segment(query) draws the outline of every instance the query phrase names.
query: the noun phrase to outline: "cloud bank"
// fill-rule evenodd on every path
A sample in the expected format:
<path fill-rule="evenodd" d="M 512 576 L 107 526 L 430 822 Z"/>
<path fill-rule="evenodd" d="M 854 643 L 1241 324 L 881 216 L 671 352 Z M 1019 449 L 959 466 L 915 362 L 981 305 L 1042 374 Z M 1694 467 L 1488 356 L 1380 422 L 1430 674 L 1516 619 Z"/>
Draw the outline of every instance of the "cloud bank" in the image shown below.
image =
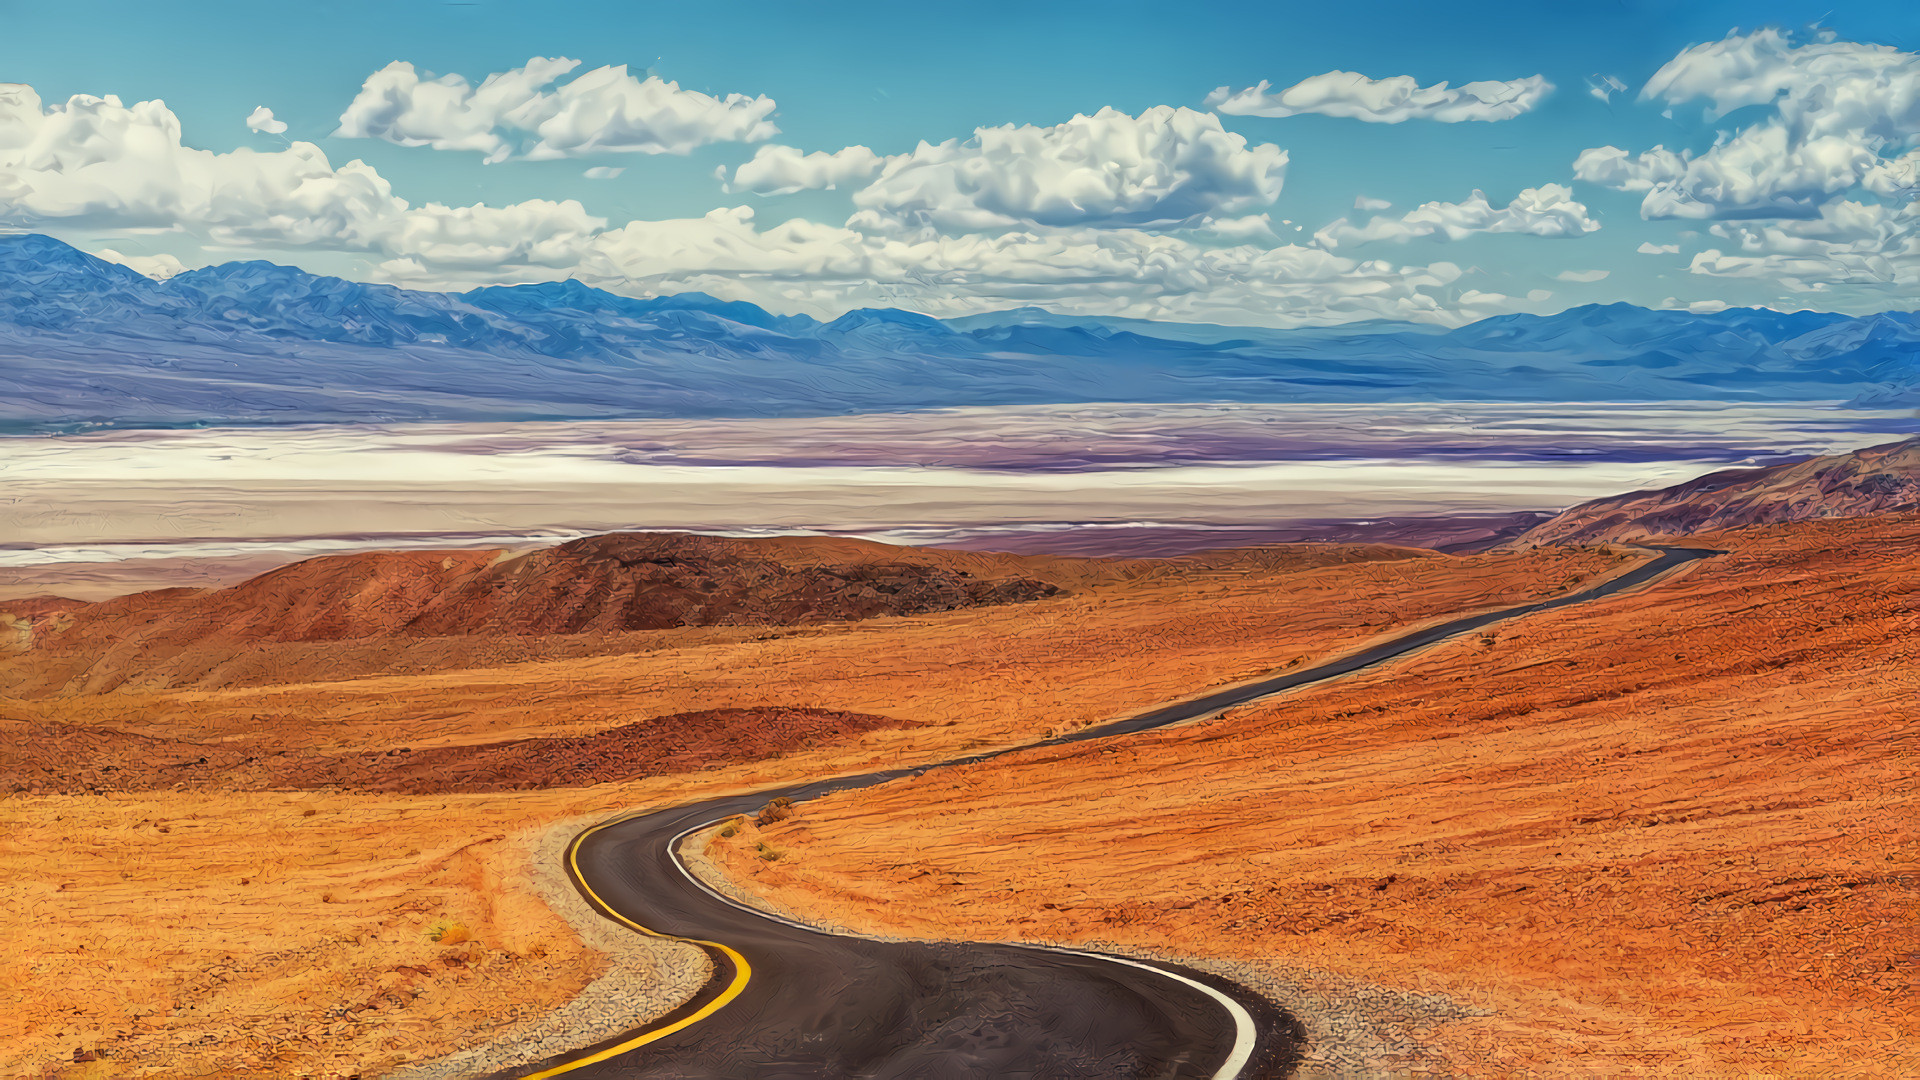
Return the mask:
<path fill-rule="evenodd" d="M 1492 207 L 1483 192 L 1476 190 L 1467 200 L 1457 203 L 1429 202 L 1399 218 L 1376 216 L 1363 225 L 1353 225 L 1343 217 L 1315 234 L 1316 241 L 1329 250 L 1345 245 L 1378 241 L 1404 242 L 1415 239 L 1460 240 L 1475 234 L 1515 233 L 1554 238 L 1577 237 L 1596 231 L 1602 226 L 1564 185 L 1548 184 L 1523 190 L 1506 207 Z"/>
<path fill-rule="evenodd" d="M 1700 252 L 1692 259 L 1691 272 L 1707 276 L 1772 278 L 1788 288 L 1818 290 L 1833 284 L 1910 288 L 1920 281 L 1920 224 L 1913 202 L 1920 182 L 1920 54 L 1820 35 L 1804 41 L 1770 28 L 1693 46 L 1662 66 L 1640 91 L 1640 100 L 1675 107 L 1699 104 L 1710 122 L 1751 107 L 1767 110 L 1761 118 L 1721 135 L 1705 150 L 1657 146 L 1635 153 L 1612 145 L 1587 149 L 1574 162 L 1576 178 L 1641 196 L 1642 218 L 1712 221 L 1709 233 L 1733 245 Z"/>
<path fill-rule="evenodd" d="M 720 99 L 653 76 L 634 78 L 623 65 L 596 68 L 556 86 L 556 80 L 580 66 L 576 59 L 535 57 L 519 68 L 488 75 L 477 87 L 458 74 L 424 78 L 410 62 L 396 61 L 370 75 L 341 116 L 335 137 L 379 139 L 401 145 L 480 153 L 490 163 L 512 159 L 543 160 L 613 153 L 682 154 L 712 143 L 765 141 L 780 131 L 770 118 L 777 106 L 771 98 L 734 93 Z"/>
<path fill-rule="evenodd" d="M 1227 115 L 1283 118 L 1313 113 L 1374 123 L 1395 124 L 1418 119 L 1445 123 L 1506 121 L 1532 110 L 1553 90 L 1552 84 L 1541 75 L 1509 81 L 1474 81 L 1452 88 L 1446 81 L 1423 87 L 1411 76 L 1397 76 L 1376 80 L 1355 72 L 1335 70 L 1306 79 L 1276 94 L 1268 81 L 1236 91 L 1222 85 L 1211 93 L 1204 104 Z"/>

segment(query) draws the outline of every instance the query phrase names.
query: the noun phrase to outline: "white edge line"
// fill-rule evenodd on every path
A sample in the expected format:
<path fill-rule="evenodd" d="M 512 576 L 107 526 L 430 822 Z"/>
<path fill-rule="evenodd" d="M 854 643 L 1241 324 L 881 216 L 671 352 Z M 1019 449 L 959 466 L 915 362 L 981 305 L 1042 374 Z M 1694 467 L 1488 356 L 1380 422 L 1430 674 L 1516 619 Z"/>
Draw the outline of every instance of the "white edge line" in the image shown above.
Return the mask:
<path fill-rule="evenodd" d="M 997 943 L 1019 948 L 1087 957 L 1150 971 L 1205 993 L 1223 1006 L 1234 1020 L 1237 1037 L 1232 1052 L 1209 1080 L 1235 1080 L 1250 1061 L 1256 1044 L 1257 1033 L 1251 1016 L 1242 1005 L 1221 991 L 1191 978 L 1141 961 L 1101 953 L 1028 943 Z M 693 833 L 719 824 L 736 815 L 726 815 L 685 829 L 669 841 L 668 858 L 690 883 L 722 903 L 765 919 L 812 933 L 866 940 L 874 939 L 847 931 L 817 927 L 742 903 L 716 890 L 693 874 L 681 860 L 679 850 L 681 843 Z M 1327 677 L 1232 706 L 1228 706 L 1171 726 L 1178 726 L 1215 716 L 1246 704 L 1327 681 L 1340 676 Z M 1648 585 L 1666 576 L 1663 572 L 1634 588 Z M 1693 560 L 1669 568 L 1669 572 L 1692 564 Z M 1500 621 L 1530 613 L 1517 611 Z M 1450 640 L 1452 635 L 1429 645 Z"/>
<path fill-rule="evenodd" d="M 1186 976 L 1141 961 L 1095 952 L 1027 943 L 982 943 L 962 942 L 958 944 L 1003 944 L 1012 947 L 1085 957 L 1128 966 L 1152 972 L 1202 992 L 1222 1004 L 1235 1023 L 1235 1042 L 1232 1050 L 1209 1080 L 1236 1080 L 1251 1059 L 1256 1045 L 1257 1033 L 1252 1017 L 1240 1003 L 1218 989 Z M 718 891 L 692 873 L 680 858 L 680 844 L 691 834 L 721 823 L 736 815 L 728 815 L 687 828 L 669 841 L 668 852 L 670 862 L 697 888 L 725 904 L 768 920 L 813 933 L 865 940 L 877 940 L 847 931 L 814 926 L 748 905 Z"/>

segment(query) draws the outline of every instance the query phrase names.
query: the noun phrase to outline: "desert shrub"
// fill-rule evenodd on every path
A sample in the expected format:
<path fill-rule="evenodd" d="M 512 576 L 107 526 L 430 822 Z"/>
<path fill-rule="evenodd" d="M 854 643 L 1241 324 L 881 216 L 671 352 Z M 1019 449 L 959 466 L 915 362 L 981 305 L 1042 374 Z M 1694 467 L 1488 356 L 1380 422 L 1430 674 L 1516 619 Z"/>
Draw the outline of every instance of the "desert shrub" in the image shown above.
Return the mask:
<path fill-rule="evenodd" d="M 795 812 L 790 798 L 782 796 L 769 801 L 755 819 L 756 825 L 764 827 L 793 817 Z"/>
<path fill-rule="evenodd" d="M 470 930 L 465 924 L 457 921 L 443 919 L 435 923 L 427 932 L 428 939 L 437 943 L 449 945 L 464 942 L 470 939 Z"/>

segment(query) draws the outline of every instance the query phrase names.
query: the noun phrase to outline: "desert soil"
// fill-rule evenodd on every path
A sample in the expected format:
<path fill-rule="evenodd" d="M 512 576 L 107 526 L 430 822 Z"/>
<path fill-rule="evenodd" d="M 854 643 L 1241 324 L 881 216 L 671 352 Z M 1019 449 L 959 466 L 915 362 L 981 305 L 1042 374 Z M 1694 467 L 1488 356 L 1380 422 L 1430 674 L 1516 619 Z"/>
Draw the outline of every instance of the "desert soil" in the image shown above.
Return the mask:
<path fill-rule="evenodd" d="M 595 786 L 479 794 L 407 795 L 355 791 L 121 790 L 96 771 L 68 770 L 68 791 L 0 795 L 0 938 L 33 944 L 0 958 L 17 1006 L 0 1017 L 0 1075 L 363 1076 L 483 1043 L 568 1000 L 607 968 L 602 954 L 583 945 L 530 886 L 526 837 L 557 821 L 1009 745 L 1350 648 L 1415 622 L 1564 591 L 1632 564 L 1615 552 L 1572 550 L 1448 559 L 1374 548 L 1297 557 L 1254 554 L 1098 571 L 1063 562 L 1048 573 L 1070 593 L 1028 603 L 798 627 L 688 627 L 592 637 L 479 637 L 250 644 L 141 660 L 134 670 L 70 655 L 50 672 L 30 652 L 0 659 L 16 696 L 0 698 L 0 716 L 21 725 L 70 725 L 88 737 L 163 740 L 254 756 L 322 757 L 591 736 L 655 718 L 720 709 L 804 708 L 887 718 L 900 723 L 697 772 L 639 773 Z M 467 942 L 431 941 L 434 928 L 464 925 Z"/>
<path fill-rule="evenodd" d="M 1420 1053 L 1389 1047 L 1364 1068 L 1483 1075 L 1920 1075 L 1920 709 L 1919 617 L 1920 519 L 1904 516 L 1766 526 L 1694 538 L 1732 552 L 1642 592 L 1528 618 L 1437 647 L 1391 667 L 1242 708 L 1200 725 L 1104 744 L 1035 751 L 807 803 L 795 818 L 715 845 L 714 856 L 741 887 L 805 918 L 891 935 L 1096 943 L 1235 963 L 1278 986 L 1346 986 L 1444 1004 L 1407 1014 Z M 763 841 L 786 853 L 777 863 L 747 857 Z"/>

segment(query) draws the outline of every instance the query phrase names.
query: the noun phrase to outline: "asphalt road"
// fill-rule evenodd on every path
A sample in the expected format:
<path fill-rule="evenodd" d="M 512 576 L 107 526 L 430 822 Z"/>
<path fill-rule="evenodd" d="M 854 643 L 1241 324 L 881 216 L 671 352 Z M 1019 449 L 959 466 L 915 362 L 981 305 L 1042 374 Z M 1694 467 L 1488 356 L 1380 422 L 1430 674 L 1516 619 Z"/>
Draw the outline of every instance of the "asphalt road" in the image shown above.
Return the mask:
<path fill-rule="evenodd" d="M 818 931 L 743 907 L 698 883 L 675 854 L 683 835 L 735 814 L 755 813 L 775 796 L 804 799 L 1015 752 L 1004 750 L 926 766 L 831 779 L 613 819 L 581 833 L 568 853 L 575 887 L 602 913 L 639 931 L 695 940 L 715 959 L 714 980 L 679 1011 L 612 1039 L 498 1077 L 642 1077 L 678 1080 L 817 1080 L 851 1078 L 932 1080 L 1182 1078 L 1247 1079 L 1288 1076 L 1302 1047 L 1299 1024 L 1255 993 L 1219 977 L 1168 964 L 1016 945 L 879 941 Z M 1527 614 L 1589 601 L 1643 585 L 1686 563 L 1720 553 L 1701 549 L 1660 548 L 1657 558 L 1607 582 L 1560 598 L 1459 619 L 1405 634 L 1339 660 L 1231 688 L 1017 749 L 1115 737 L 1194 719 L 1283 691 L 1359 671 L 1433 643 Z"/>

